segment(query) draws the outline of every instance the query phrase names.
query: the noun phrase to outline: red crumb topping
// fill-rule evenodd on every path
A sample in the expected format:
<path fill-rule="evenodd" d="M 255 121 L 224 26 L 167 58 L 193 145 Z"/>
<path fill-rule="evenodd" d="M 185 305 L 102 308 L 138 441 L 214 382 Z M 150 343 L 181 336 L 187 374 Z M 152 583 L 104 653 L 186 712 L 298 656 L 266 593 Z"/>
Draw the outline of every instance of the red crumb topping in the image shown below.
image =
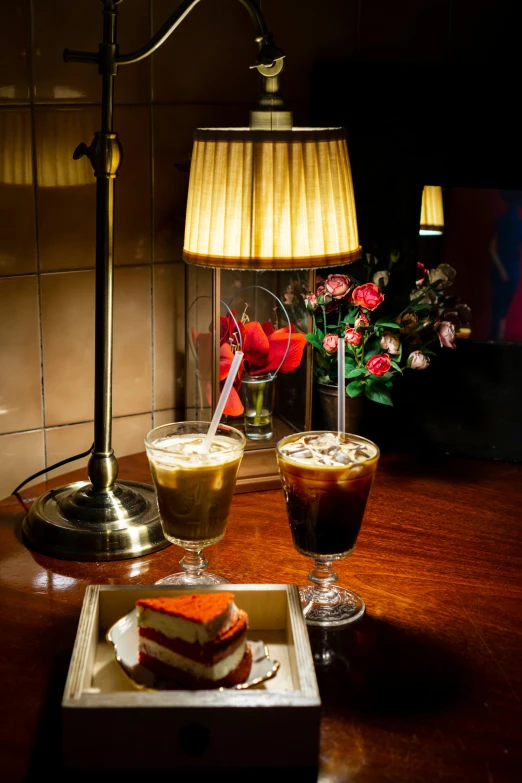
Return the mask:
<path fill-rule="evenodd" d="M 209 623 L 218 616 L 226 612 L 229 605 L 234 599 L 233 593 L 223 592 L 225 593 L 214 593 L 198 594 L 187 596 L 163 597 L 137 600 L 136 605 L 169 615 L 183 618 L 193 622 L 204 624 Z"/>

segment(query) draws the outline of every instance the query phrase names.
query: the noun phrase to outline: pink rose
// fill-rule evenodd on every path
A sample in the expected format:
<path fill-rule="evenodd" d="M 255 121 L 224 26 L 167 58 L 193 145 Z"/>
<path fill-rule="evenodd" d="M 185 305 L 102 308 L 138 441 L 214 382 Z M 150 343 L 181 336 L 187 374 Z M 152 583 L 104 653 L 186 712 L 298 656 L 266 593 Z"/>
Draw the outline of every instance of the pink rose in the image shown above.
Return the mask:
<path fill-rule="evenodd" d="M 413 351 L 410 355 L 407 362 L 408 366 L 412 369 L 416 369 L 421 370 L 426 369 L 430 363 L 430 358 L 424 354 L 420 351 Z"/>
<path fill-rule="evenodd" d="M 369 282 L 355 288 L 352 293 L 351 299 L 352 303 L 368 310 L 374 310 L 381 304 L 385 297 L 374 283 Z"/>
<path fill-rule="evenodd" d="M 327 304 L 332 301 L 332 295 L 326 290 L 325 286 L 319 286 L 316 291 L 318 304 L 321 305 Z"/>
<path fill-rule="evenodd" d="M 385 350 L 390 354 L 395 355 L 399 354 L 400 348 L 400 340 L 399 336 L 390 332 L 384 332 L 381 338 L 380 345 Z"/>
<path fill-rule="evenodd" d="M 334 353 L 337 351 L 338 341 L 338 336 L 334 334 L 327 334 L 324 338 L 322 343 L 323 347 L 327 353 Z"/>
<path fill-rule="evenodd" d="M 361 327 L 368 327 L 369 325 L 369 321 L 365 314 L 361 312 L 359 312 L 359 313 L 355 320 L 355 326 L 356 328 Z"/>
<path fill-rule="evenodd" d="M 313 311 L 317 308 L 318 302 L 316 294 L 312 293 L 304 295 L 305 306 L 308 310 Z"/>
<path fill-rule="evenodd" d="M 418 322 L 418 318 L 416 314 L 412 312 L 407 312 L 402 315 L 398 316 L 396 320 L 400 327 L 399 331 L 402 333 L 408 333 L 412 331 L 415 326 Z"/>
<path fill-rule="evenodd" d="M 455 349 L 455 328 L 453 324 L 448 321 L 442 321 L 435 324 L 435 330 L 439 336 L 440 346 Z"/>
<path fill-rule="evenodd" d="M 366 369 L 373 375 L 378 376 L 382 376 L 388 372 L 391 367 L 391 362 L 390 357 L 386 354 L 379 354 L 370 358 L 366 365 Z"/>
<path fill-rule="evenodd" d="M 351 283 L 349 277 L 343 274 L 330 274 L 327 278 L 325 282 L 326 291 L 331 294 L 334 298 L 339 299 L 343 298 L 349 290 Z"/>
<path fill-rule="evenodd" d="M 350 344 L 355 345 L 359 344 L 361 340 L 361 335 L 355 328 L 347 327 L 346 326 L 345 337 L 346 342 Z"/>

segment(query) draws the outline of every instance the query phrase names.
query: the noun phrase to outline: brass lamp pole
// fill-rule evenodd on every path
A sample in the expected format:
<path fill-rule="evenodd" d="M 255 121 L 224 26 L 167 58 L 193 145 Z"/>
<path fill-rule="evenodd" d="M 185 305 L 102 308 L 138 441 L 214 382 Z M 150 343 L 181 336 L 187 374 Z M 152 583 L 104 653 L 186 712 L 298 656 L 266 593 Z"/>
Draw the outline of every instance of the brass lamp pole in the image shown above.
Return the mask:
<path fill-rule="evenodd" d="M 129 558 L 148 554 L 167 545 L 161 529 L 153 486 L 127 481 L 117 481 L 118 465 L 112 446 L 112 406 L 114 193 L 115 181 L 122 158 L 122 147 L 113 128 L 114 81 L 119 66 L 141 61 L 159 48 L 200 0 L 184 0 L 144 47 L 125 56 L 120 54 L 117 42 L 117 6 L 121 0 L 103 0 L 103 40 L 97 53 L 65 50 L 64 59 L 68 62 L 96 63 L 102 78 L 102 106 L 101 127 L 89 147 L 82 141 L 72 156 L 77 159 L 85 155 L 89 158 L 96 178 L 96 286 L 94 444 L 88 465 L 89 482 L 76 482 L 45 493 L 34 502 L 23 523 L 24 539 L 37 550 L 60 558 L 97 561 Z M 259 111 L 260 116 L 281 105 L 277 90 L 277 76 L 282 68 L 283 54 L 273 43 L 262 15 L 254 0 L 240 0 L 249 13 L 254 26 L 259 52 L 255 67 L 265 78 L 265 93 L 260 102 Z"/>

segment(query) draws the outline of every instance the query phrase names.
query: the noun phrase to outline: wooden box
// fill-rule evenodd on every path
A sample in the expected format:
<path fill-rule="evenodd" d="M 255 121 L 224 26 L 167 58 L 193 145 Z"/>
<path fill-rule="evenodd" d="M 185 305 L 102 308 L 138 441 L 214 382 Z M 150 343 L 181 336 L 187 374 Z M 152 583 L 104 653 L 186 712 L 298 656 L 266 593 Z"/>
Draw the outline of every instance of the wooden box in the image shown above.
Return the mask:
<path fill-rule="evenodd" d="M 186 588 L 166 586 L 87 586 L 62 703 L 62 718 L 64 762 L 67 767 L 101 769 L 208 768 L 296 767 L 309 768 L 317 765 L 320 715 L 320 700 L 309 641 L 296 585 L 253 585 L 199 588 L 197 592 L 227 590 L 234 592 L 236 604 L 249 613 L 249 638 L 261 639 L 268 645 L 271 657 L 279 661 L 281 665 L 276 677 L 252 689 L 217 691 L 137 691 L 114 661 L 113 648 L 106 640 L 106 632 L 118 619 L 130 612 L 138 598 L 181 594 Z"/>

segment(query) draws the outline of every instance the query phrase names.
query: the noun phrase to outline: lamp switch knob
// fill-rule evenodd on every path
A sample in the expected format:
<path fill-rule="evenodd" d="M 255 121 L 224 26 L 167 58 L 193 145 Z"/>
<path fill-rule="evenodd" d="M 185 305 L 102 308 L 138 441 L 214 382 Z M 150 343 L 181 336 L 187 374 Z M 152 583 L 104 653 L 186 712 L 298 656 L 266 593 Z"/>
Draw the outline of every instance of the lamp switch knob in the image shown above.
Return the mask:
<path fill-rule="evenodd" d="M 89 157 L 89 147 L 85 142 L 81 142 L 74 151 L 73 156 L 73 160 L 77 160 L 85 156 Z"/>

